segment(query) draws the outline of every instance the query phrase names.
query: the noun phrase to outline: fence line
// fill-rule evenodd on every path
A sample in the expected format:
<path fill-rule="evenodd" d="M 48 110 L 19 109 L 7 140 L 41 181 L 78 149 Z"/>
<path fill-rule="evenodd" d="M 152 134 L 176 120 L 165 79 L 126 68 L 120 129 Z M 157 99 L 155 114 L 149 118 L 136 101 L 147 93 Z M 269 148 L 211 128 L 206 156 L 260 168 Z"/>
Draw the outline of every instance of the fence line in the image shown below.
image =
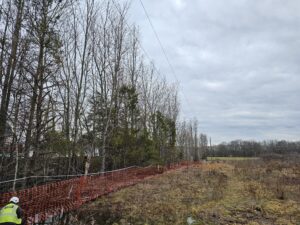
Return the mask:
<path fill-rule="evenodd" d="M 115 170 L 108 171 L 102 172 L 93 173 L 83 174 L 64 175 L 59 175 L 41 176 L 31 176 L 25 177 L 14 179 L 3 181 L 0 182 L 0 184 L 8 183 L 12 183 L 12 182 L 24 180 L 36 178 L 61 178 L 76 177 L 87 176 L 98 175 L 102 174 L 109 173 L 117 171 L 124 170 L 131 168 L 136 168 L 139 166 L 132 166 L 128 167 Z"/>
<path fill-rule="evenodd" d="M 18 196 L 20 199 L 21 206 L 24 210 L 28 224 L 33 224 L 42 222 L 47 220 L 47 219 L 78 208 L 83 204 L 99 197 L 126 187 L 136 184 L 145 179 L 164 172 L 170 170 L 182 168 L 190 164 L 186 162 L 175 164 L 173 164 L 168 167 L 148 166 L 150 167 L 139 167 L 135 166 L 111 171 L 90 174 L 86 176 L 82 175 L 74 178 L 45 184 L 22 190 L 14 192 L 8 192 L 0 195 L 0 207 L 6 204 L 12 196 Z"/>

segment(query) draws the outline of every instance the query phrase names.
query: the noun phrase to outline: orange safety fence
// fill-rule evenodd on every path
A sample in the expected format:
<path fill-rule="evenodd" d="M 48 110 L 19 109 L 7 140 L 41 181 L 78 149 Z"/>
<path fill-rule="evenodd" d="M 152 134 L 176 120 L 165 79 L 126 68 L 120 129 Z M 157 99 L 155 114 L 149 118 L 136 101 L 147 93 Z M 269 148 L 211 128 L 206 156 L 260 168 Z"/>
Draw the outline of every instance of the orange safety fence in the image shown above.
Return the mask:
<path fill-rule="evenodd" d="M 126 187 L 136 184 L 146 178 L 165 172 L 165 171 L 177 169 L 192 165 L 192 162 L 182 162 L 177 164 L 172 164 L 167 167 L 158 166 L 140 167 L 132 167 L 108 172 L 97 174 L 91 174 L 66 180 L 41 185 L 15 192 L 9 192 L 0 194 L 0 207 L 4 206 L 12 196 L 18 196 L 21 202 L 21 206 L 24 210 L 28 225 L 42 222 L 54 216 L 58 216 L 64 213 L 75 209 L 87 202 L 120 189 Z"/>

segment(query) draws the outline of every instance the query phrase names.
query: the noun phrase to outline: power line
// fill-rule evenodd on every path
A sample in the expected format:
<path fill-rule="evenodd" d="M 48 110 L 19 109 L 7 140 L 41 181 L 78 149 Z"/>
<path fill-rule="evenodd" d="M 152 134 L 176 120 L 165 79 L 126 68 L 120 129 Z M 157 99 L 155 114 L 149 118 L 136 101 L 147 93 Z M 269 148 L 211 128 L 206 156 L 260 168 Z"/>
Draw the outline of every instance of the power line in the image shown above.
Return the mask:
<path fill-rule="evenodd" d="M 140 3 L 146 16 L 149 23 L 153 32 L 154 33 L 157 40 L 162 51 L 169 66 L 173 75 L 178 83 L 179 83 L 179 80 L 174 68 L 171 63 L 169 58 L 163 45 L 155 28 L 152 22 L 148 12 L 147 11 L 145 5 L 144 5 L 142 0 L 139 0 Z M 188 99 L 182 89 L 182 93 L 184 97 L 188 104 L 189 105 L 190 103 Z"/>
<path fill-rule="evenodd" d="M 178 80 L 177 76 L 173 67 L 166 53 L 165 48 L 164 48 L 156 30 L 154 26 L 146 9 L 142 1 L 143 0 L 139 0 L 147 18 L 150 25 L 156 37 L 156 39 L 157 39 L 161 49 L 166 59 L 166 60 L 170 67 L 176 78 L 176 80 Z"/>
<path fill-rule="evenodd" d="M 156 31 L 154 26 L 146 9 L 142 1 L 140 0 L 139 0 L 147 17 L 148 20 L 155 35 L 157 40 L 158 40 L 160 47 L 165 57 L 169 67 L 171 68 L 172 75 L 173 75 L 178 85 L 179 84 L 180 84 L 179 80 L 176 74 L 175 70 L 170 61 L 168 56 L 167 55 L 162 43 L 160 40 L 158 33 Z M 144 55 L 148 58 L 150 62 L 154 62 L 154 61 L 150 56 L 149 54 L 143 46 L 139 39 L 137 42 L 144 53 Z M 184 98 L 188 104 L 187 105 L 189 108 L 190 106 L 190 102 L 182 89 L 181 92 Z M 153 64 L 152 65 L 154 70 L 161 78 L 162 76 L 158 68 Z M 133 28 L 129 25 L 127 21 L 125 19 L 125 23 L 131 33 L 135 33 L 134 32 Z M 119 5 L 117 4 L 115 0 L 112 0 L 112 2 L 116 9 L 119 11 L 121 10 Z"/>
<path fill-rule="evenodd" d="M 149 54 L 143 46 L 139 39 L 136 40 L 141 49 L 146 57 L 147 57 L 150 62 L 153 62 L 154 61 L 150 56 Z M 131 33 L 135 33 L 134 32 L 133 28 L 129 25 L 127 21 L 125 19 L 125 23 L 127 27 L 130 31 Z M 157 67 L 153 64 L 152 64 L 154 70 L 161 78 L 162 76 L 160 72 Z M 116 9 L 120 11 L 119 7 L 116 2 L 115 0 L 112 0 L 112 2 L 114 5 Z"/>

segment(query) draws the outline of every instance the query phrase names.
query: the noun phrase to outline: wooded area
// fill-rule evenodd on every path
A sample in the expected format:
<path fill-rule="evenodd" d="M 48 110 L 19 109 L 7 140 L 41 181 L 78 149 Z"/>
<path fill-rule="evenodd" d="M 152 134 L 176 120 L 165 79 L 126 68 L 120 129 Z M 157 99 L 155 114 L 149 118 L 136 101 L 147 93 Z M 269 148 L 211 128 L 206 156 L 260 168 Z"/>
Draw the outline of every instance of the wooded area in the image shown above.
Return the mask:
<path fill-rule="evenodd" d="M 0 142 L 1 150 L 0 173 L 4 175 L 3 180 L 34 175 L 74 174 L 103 171 L 134 165 L 145 165 L 153 163 L 166 164 L 184 159 L 198 160 L 202 157 L 201 152 L 207 145 L 207 137 L 197 131 L 197 121 L 179 122 L 179 105 L 177 84 L 169 84 L 164 77 L 160 75 L 153 63 L 146 59 L 139 41 L 139 32 L 136 26 L 129 23 L 127 17 L 129 4 L 120 5 L 111 0 L 101 1 L 89 0 L 85 1 L 65 0 L 4 0 L 0 10 L 0 50 L 0 96 L 1 100 L 0 113 Z M 180 147 L 176 148 L 177 140 Z"/>
<path fill-rule="evenodd" d="M 217 156 L 226 157 L 230 156 L 245 157 L 250 157 L 269 156 L 276 157 L 276 154 L 280 155 L 285 154 L 293 155 L 294 154 L 300 153 L 300 142 L 291 142 L 283 140 L 279 141 L 274 140 L 258 142 L 256 141 L 252 141 L 237 140 L 227 143 L 222 143 L 215 146 L 209 151 L 208 156 Z"/>
<path fill-rule="evenodd" d="M 149 59 L 144 49 L 140 44 L 139 29 L 128 21 L 129 4 L 120 5 L 115 1 L 105 0 L 101 1 L 91 0 L 84 1 L 66 0 L 6 0 L 1 3 L 0 14 L 0 132 L 0 173 L 3 174 L 2 181 L 35 175 L 86 174 L 90 172 L 105 171 L 135 165 L 168 164 L 182 160 L 192 160 L 197 161 L 208 156 L 257 156 L 267 153 L 282 153 L 299 152 L 300 142 L 272 141 L 265 142 L 243 141 L 235 141 L 212 146 L 206 135 L 200 132 L 197 120 L 182 121 L 179 116 L 180 106 L 178 84 L 168 82 Z"/>

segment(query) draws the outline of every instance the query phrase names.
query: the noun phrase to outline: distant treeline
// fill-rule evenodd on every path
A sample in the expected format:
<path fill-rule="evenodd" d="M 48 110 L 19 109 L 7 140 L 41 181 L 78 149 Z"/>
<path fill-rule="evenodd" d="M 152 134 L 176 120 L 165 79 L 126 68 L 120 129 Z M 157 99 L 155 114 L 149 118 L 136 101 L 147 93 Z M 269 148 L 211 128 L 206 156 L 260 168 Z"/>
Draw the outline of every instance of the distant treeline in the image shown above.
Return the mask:
<path fill-rule="evenodd" d="M 208 156 L 225 156 L 223 157 L 232 156 L 253 157 L 271 153 L 281 154 L 300 153 L 300 142 L 291 142 L 283 140 L 279 141 L 274 140 L 258 142 L 254 141 L 250 141 L 236 140 L 228 143 L 222 143 L 218 145 L 212 147 L 208 152 Z"/>

